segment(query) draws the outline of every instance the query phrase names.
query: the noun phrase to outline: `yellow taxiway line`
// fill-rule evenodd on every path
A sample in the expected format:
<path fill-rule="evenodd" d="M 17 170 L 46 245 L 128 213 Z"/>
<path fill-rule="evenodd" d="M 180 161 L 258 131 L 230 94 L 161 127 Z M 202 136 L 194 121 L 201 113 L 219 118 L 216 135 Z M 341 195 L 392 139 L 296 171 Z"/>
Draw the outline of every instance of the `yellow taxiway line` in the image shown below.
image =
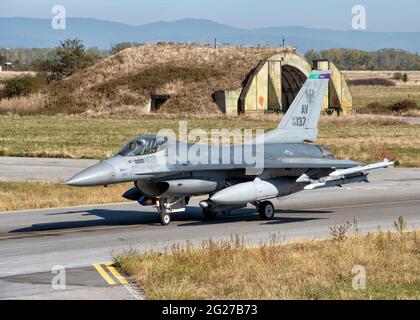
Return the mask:
<path fill-rule="evenodd" d="M 103 263 L 97 263 L 93 264 L 94 267 L 104 280 L 110 285 L 118 285 L 116 284 L 128 285 L 129 283 L 113 265 L 112 262 L 107 262 Z M 117 281 L 114 280 L 111 276 L 112 275 Z"/>
<path fill-rule="evenodd" d="M 93 265 L 98 272 L 106 282 L 110 285 L 116 285 L 116 283 L 108 274 L 103 268 L 101 265 L 102 264 L 93 264 Z"/>
<path fill-rule="evenodd" d="M 106 266 L 107 268 L 115 277 L 121 284 L 126 285 L 128 284 L 127 280 L 120 274 L 112 264 L 113 263 L 107 263 Z"/>
<path fill-rule="evenodd" d="M 114 267 L 112 262 L 104 262 L 100 263 L 92 264 L 98 272 L 106 282 L 110 285 L 121 285 L 137 300 L 143 300 L 144 297 L 135 283 L 131 283 Z M 113 279 L 115 277 L 116 281 Z"/>

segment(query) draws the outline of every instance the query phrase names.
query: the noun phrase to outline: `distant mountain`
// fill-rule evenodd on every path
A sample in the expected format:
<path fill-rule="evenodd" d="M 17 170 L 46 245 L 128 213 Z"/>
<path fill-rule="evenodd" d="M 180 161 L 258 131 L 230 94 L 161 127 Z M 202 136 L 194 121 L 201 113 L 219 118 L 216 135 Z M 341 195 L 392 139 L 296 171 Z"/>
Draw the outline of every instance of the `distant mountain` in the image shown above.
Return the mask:
<path fill-rule="evenodd" d="M 66 30 L 57 30 L 51 29 L 51 19 L 11 18 L 0 18 L 0 47 L 9 47 L 13 48 L 22 47 L 55 47 L 60 40 L 76 37 L 82 39 L 87 47 L 98 47 L 102 49 L 108 49 L 113 44 L 121 42 L 152 42 L 161 41 L 184 42 L 198 42 L 213 43 L 216 37 L 218 43 L 228 43 L 238 45 L 249 45 L 266 44 L 272 46 L 280 46 L 284 35 L 287 45 L 298 47 L 298 51 L 305 52 L 310 49 L 321 50 L 331 48 L 352 48 L 364 50 L 376 50 L 384 48 L 396 48 L 414 52 L 420 52 L 420 32 L 406 33 L 383 33 L 364 31 L 338 31 L 323 29 L 313 29 L 302 27 L 274 27 L 251 29 L 241 29 L 207 20 L 195 19 L 185 19 L 172 22 L 158 22 L 136 26 L 113 22 L 86 18 L 67 18 L 66 25 Z"/>

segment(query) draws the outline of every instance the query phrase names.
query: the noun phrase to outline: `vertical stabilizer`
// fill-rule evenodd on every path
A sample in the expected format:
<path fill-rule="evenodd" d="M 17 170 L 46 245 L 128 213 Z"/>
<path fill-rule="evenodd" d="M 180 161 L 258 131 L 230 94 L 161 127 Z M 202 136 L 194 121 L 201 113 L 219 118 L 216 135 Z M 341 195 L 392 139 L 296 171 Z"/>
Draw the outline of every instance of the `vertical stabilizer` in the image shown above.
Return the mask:
<path fill-rule="evenodd" d="M 331 75 L 331 71 L 313 71 L 304 84 L 280 123 L 278 128 L 256 138 L 254 142 L 261 143 L 261 142 L 270 143 L 289 143 L 316 142 L 318 129 L 317 128 L 325 96 L 327 92 L 329 82 Z"/>

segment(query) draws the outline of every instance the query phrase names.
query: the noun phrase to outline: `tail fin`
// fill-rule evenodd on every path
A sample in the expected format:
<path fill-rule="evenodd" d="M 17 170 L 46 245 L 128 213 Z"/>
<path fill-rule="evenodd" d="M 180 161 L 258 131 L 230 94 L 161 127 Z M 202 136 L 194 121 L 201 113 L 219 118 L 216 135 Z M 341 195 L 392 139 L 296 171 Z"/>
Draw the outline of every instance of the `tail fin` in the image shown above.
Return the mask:
<path fill-rule="evenodd" d="M 328 86 L 331 75 L 331 71 L 313 71 L 304 84 L 280 123 L 277 129 L 269 132 L 262 136 L 256 138 L 255 142 L 276 143 L 299 143 L 308 141 L 311 142 L 316 142 L 318 129 L 317 128 L 324 99 Z"/>

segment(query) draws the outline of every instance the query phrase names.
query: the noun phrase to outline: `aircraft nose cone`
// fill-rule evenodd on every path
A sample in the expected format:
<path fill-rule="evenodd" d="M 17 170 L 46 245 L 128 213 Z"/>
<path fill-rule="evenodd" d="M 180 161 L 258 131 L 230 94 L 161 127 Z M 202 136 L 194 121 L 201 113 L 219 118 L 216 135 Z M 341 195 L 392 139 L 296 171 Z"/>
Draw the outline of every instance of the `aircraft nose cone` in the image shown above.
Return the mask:
<path fill-rule="evenodd" d="M 112 166 L 105 162 L 101 162 L 84 170 L 77 174 L 71 178 L 66 182 L 67 185 L 83 187 L 88 186 L 96 186 L 105 185 L 109 184 L 113 182 L 115 177 L 115 172 Z"/>

